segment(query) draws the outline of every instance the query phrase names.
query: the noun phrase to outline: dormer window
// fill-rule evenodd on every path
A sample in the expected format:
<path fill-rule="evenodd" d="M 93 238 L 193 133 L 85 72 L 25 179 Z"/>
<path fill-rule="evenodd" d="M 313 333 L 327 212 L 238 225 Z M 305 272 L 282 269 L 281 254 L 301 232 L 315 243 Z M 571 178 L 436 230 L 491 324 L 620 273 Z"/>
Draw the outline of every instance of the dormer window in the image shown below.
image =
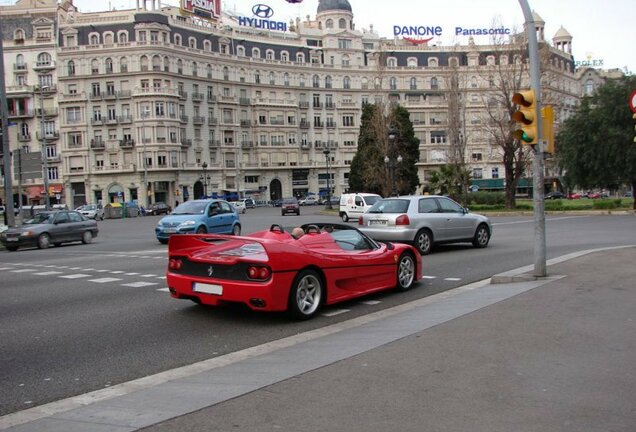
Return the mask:
<path fill-rule="evenodd" d="M 20 29 L 16 29 L 14 33 L 14 40 L 16 43 L 20 43 L 24 41 L 25 35 L 25 33 L 23 29 L 19 28 Z"/>

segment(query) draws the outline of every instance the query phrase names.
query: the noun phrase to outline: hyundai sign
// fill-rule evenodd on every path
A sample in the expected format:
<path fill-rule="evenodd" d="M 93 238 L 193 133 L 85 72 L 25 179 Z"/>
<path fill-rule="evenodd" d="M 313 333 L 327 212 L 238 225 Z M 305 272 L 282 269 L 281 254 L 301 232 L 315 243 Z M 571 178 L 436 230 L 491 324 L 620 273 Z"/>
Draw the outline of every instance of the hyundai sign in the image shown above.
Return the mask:
<path fill-rule="evenodd" d="M 215 18 L 215 19 L 220 17 L 221 10 L 220 9 L 220 0 L 181 0 L 181 9 L 186 12 L 195 15 L 199 17 L 210 19 Z"/>
<path fill-rule="evenodd" d="M 287 31 L 287 24 L 284 22 L 269 20 L 274 14 L 274 10 L 269 6 L 265 4 L 255 4 L 252 8 L 253 17 L 246 17 L 242 16 L 238 18 L 239 25 L 249 27 L 261 29 L 281 31 Z"/>

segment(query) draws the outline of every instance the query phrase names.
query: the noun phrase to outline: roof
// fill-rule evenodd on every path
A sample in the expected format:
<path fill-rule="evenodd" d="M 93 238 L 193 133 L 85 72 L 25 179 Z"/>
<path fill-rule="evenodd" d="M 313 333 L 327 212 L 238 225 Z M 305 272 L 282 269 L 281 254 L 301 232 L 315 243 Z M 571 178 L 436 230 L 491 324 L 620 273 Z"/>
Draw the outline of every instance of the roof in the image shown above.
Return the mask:
<path fill-rule="evenodd" d="M 342 10 L 352 12 L 352 8 L 348 0 L 319 0 L 319 4 L 317 9 L 317 13 L 333 10 Z"/>
<path fill-rule="evenodd" d="M 561 26 L 554 36 L 553 38 L 572 38 L 571 34 L 562 26 Z"/>

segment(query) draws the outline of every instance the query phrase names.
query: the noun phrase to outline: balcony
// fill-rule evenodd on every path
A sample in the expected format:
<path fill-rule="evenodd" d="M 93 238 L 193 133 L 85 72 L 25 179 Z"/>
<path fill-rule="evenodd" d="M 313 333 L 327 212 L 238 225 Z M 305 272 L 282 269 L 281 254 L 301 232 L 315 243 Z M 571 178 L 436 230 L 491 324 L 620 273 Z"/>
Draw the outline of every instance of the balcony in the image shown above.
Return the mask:
<path fill-rule="evenodd" d="M 113 91 L 107 91 L 103 96 L 104 99 L 107 100 L 114 100 L 118 98 L 117 92 Z"/>
<path fill-rule="evenodd" d="M 178 90 L 178 95 L 180 99 L 185 100 L 187 99 L 188 95 L 188 93 L 186 91 L 182 90 Z"/>
<path fill-rule="evenodd" d="M 220 140 L 218 140 L 210 139 L 208 142 L 209 147 L 212 148 L 216 148 L 220 147 Z"/>
<path fill-rule="evenodd" d="M 34 111 L 32 110 L 17 110 L 15 111 L 9 111 L 8 114 L 8 118 L 22 118 L 33 117 L 34 115 Z"/>
<path fill-rule="evenodd" d="M 270 119 L 270 124 L 273 125 L 284 125 L 284 120 L 282 119 Z"/>
<path fill-rule="evenodd" d="M 205 117 L 201 116 L 194 116 L 193 119 L 193 124 L 197 125 L 201 125 L 205 123 Z"/>
<path fill-rule="evenodd" d="M 239 100 L 239 104 L 242 105 L 250 105 L 250 98 L 241 97 Z"/>
<path fill-rule="evenodd" d="M 131 90 L 120 90 L 122 91 L 118 91 L 117 94 L 118 98 L 122 99 L 126 99 L 131 97 L 132 93 Z"/>
<path fill-rule="evenodd" d="M 126 139 L 128 140 L 119 140 L 120 149 L 121 148 L 133 148 L 135 145 L 135 140 L 131 139 Z"/>
<path fill-rule="evenodd" d="M 240 121 L 240 125 L 241 127 L 245 127 L 247 128 L 251 127 L 251 121 L 247 119 L 241 119 Z"/>
<path fill-rule="evenodd" d="M 242 141 L 241 143 L 241 147 L 245 149 L 248 148 L 253 148 L 254 146 L 254 142 L 252 141 Z"/>
<path fill-rule="evenodd" d="M 204 94 L 196 92 L 193 92 L 192 95 L 192 100 L 198 102 L 202 101 L 204 98 Z"/>
<path fill-rule="evenodd" d="M 320 121 L 314 121 L 314 128 L 322 128 L 324 127 L 324 123 Z"/>
<path fill-rule="evenodd" d="M 208 94 L 207 97 L 207 102 L 212 103 L 213 103 L 217 102 L 217 98 L 216 95 L 212 95 Z"/>
<path fill-rule="evenodd" d="M 17 136 L 18 141 L 21 142 L 26 142 L 31 141 L 31 134 L 27 133 L 28 134 L 24 134 L 18 133 Z"/>
<path fill-rule="evenodd" d="M 94 150 L 105 150 L 105 142 L 102 140 L 91 139 L 90 142 L 90 148 Z"/>
<path fill-rule="evenodd" d="M 118 122 L 118 120 L 116 116 L 114 117 L 110 117 L 106 119 L 105 124 L 110 125 L 116 125 Z"/>
<path fill-rule="evenodd" d="M 236 103 L 236 96 L 228 95 L 221 95 L 220 97 L 220 101 L 222 102 L 231 103 Z"/>
<path fill-rule="evenodd" d="M 101 100 L 103 99 L 103 95 L 100 93 L 91 93 L 89 96 L 90 100 Z"/>
<path fill-rule="evenodd" d="M 52 163 L 60 163 L 61 161 L 61 155 L 57 154 L 55 155 L 47 155 L 46 160 L 47 158 L 47 162 Z"/>
<path fill-rule="evenodd" d="M 191 147 L 192 145 L 192 139 L 182 139 L 181 141 L 181 145 L 184 147 Z"/>
<path fill-rule="evenodd" d="M 33 63 L 33 67 L 32 67 L 34 71 L 45 71 L 53 69 L 57 68 L 56 67 L 56 63 L 53 59 L 49 61 L 37 61 Z"/>
<path fill-rule="evenodd" d="M 332 121 L 327 121 L 326 123 L 326 127 L 329 128 L 336 128 L 336 123 Z"/>
<path fill-rule="evenodd" d="M 326 143 L 327 148 L 332 149 L 337 149 L 338 145 L 338 143 L 336 141 L 330 140 Z"/>
<path fill-rule="evenodd" d="M 306 141 L 302 141 L 300 145 L 300 148 L 303 150 L 309 150 L 311 147 L 310 143 Z"/>
<path fill-rule="evenodd" d="M 132 116 L 128 115 L 123 115 L 118 117 L 118 120 L 120 124 L 125 124 L 132 123 Z"/>
<path fill-rule="evenodd" d="M 213 117 L 209 117 L 208 120 L 208 125 L 211 126 L 216 126 L 218 123 L 218 119 Z"/>
<path fill-rule="evenodd" d="M 180 115 L 179 117 L 179 121 L 182 123 L 188 123 L 189 117 L 186 115 Z"/>
<path fill-rule="evenodd" d="M 28 64 L 26 63 L 15 63 L 14 62 L 13 67 L 14 72 L 18 73 L 23 72 L 27 72 L 28 70 Z"/>
<path fill-rule="evenodd" d="M 94 125 L 103 125 L 104 123 L 103 119 L 101 118 L 91 118 L 91 124 Z"/>
<path fill-rule="evenodd" d="M 45 132 L 43 136 L 44 140 L 54 140 L 59 139 L 59 132 L 57 131 L 52 131 L 48 132 L 49 131 Z M 42 140 L 42 136 L 41 132 L 37 132 L 36 135 L 38 140 Z"/>
<path fill-rule="evenodd" d="M 335 109 L 335 104 L 332 102 L 326 102 L 325 104 L 325 108 L 328 109 Z"/>
<path fill-rule="evenodd" d="M 322 103 L 318 102 L 314 102 L 313 104 L 313 108 L 316 109 L 322 109 L 323 105 Z"/>
<path fill-rule="evenodd" d="M 52 84 L 50 85 L 42 85 L 44 86 L 38 85 L 34 86 L 34 92 L 38 94 L 41 94 L 45 96 L 49 96 L 57 92 L 57 86 Z"/>
<path fill-rule="evenodd" d="M 309 102 L 304 101 L 300 101 L 302 102 L 299 102 L 299 108 L 304 109 L 308 109 L 309 107 Z"/>
<path fill-rule="evenodd" d="M 42 109 L 39 108 L 35 110 L 35 115 L 39 117 L 43 116 L 44 117 L 53 117 L 58 115 L 58 108 L 46 108 Z"/>
<path fill-rule="evenodd" d="M 301 120 L 299 126 L 302 129 L 308 129 L 310 127 L 310 123 L 309 122 L 305 120 Z"/>

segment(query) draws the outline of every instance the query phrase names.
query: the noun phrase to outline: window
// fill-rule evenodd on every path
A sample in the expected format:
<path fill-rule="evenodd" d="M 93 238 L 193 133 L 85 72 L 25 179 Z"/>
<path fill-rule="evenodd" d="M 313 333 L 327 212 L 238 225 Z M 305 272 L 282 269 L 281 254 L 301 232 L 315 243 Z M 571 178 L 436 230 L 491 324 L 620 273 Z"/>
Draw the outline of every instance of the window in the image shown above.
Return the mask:
<path fill-rule="evenodd" d="M 72 60 L 67 63 L 67 72 L 69 76 L 74 76 L 76 72 L 74 60 L 73 62 Z"/>
<path fill-rule="evenodd" d="M 261 57 L 260 53 L 260 49 L 258 48 L 253 48 L 252 51 L 252 57 L 255 58 L 259 58 Z"/>
<path fill-rule="evenodd" d="M 480 153 L 472 153 L 472 160 L 475 161 L 481 161 L 482 159 L 482 154 Z"/>
<path fill-rule="evenodd" d="M 326 25 L 325 25 L 327 29 L 331 29 L 334 28 L 334 24 L 333 19 L 327 19 L 326 21 Z"/>
<path fill-rule="evenodd" d="M 330 76 L 326 76 L 325 79 L 325 88 L 332 88 L 332 77 Z"/>
<path fill-rule="evenodd" d="M 304 53 L 297 53 L 296 56 L 296 62 L 300 63 L 304 63 L 305 62 L 305 58 Z"/>
<path fill-rule="evenodd" d="M 407 60 L 407 67 L 410 68 L 415 68 L 419 65 L 418 64 L 417 58 L 411 57 L 410 56 Z"/>
<path fill-rule="evenodd" d="M 269 49 L 266 52 L 266 59 L 269 60 L 273 60 L 275 59 L 275 55 L 273 50 Z"/>
<path fill-rule="evenodd" d="M 390 90 L 396 90 L 397 88 L 397 80 L 395 77 L 391 77 L 389 80 L 389 84 Z"/>
<path fill-rule="evenodd" d="M 174 44 L 178 46 L 182 45 L 182 38 L 180 34 L 175 34 L 174 37 Z"/>
<path fill-rule="evenodd" d="M 320 79 L 318 75 L 314 75 L 312 78 L 312 86 L 315 88 L 319 88 L 320 86 Z"/>
<path fill-rule="evenodd" d="M 499 178 L 499 168 L 497 167 L 493 167 L 491 170 L 491 178 L 495 179 Z"/>
<path fill-rule="evenodd" d="M 474 168 L 473 171 L 473 178 L 476 179 L 482 179 L 483 177 L 483 172 L 482 168 Z"/>
<path fill-rule="evenodd" d="M 77 123 L 81 122 L 81 111 L 80 107 L 68 107 L 66 111 L 67 123 Z"/>
<path fill-rule="evenodd" d="M 105 61 L 105 65 L 106 73 L 113 73 L 113 62 L 111 58 L 107 58 Z"/>
<path fill-rule="evenodd" d="M 432 77 L 430 81 L 430 83 L 431 89 L 435 90 L 439 89 L 438 79 L 436 77 Z"/>
<path fill-rule="evenodd" d="M 393 57 L 391 57 L 387 59 L 387 66 L 392 68 L 397 67 L 397 59 Z"/>
<path fill-rule="evenodd" d="M 412 90 L 416 90 L 417 88 L 417 78 L 415 77 L 411 77 L 410 80 L 410 89 Z"/>
<path fill-rule="evenodd" d="M 346 29 L 346 20 L 344 18 L 340 18 L 342 19 L 339 19 L 339 28 L 342 29 Z"/>
<path fill-rule="evenodd" d="M 343 79 L 343 88 L 346 89 L 350 89 L 351 87 L 350 78 L 347 76 L 346 75 Z"/>
<path fill-rule="evenodd" d="M 346 39 L 338 39 L 338 48 L 341 49 L 351 49 L 352 47 L 352 40 Z"/>
<path fill-rule="evenodd" d="M 236 48 L 236 52 L 237 56 L 244 57 L 245 55 L 245 47 L 241 45 L 240 45 Z"/>
<path fill-rule="evenodd" d="M 354 116 L 352 115 L 343 115 L 342 118 L 342 122 L 343 126 L 355 126 L 354 121 Z"/>
<path fill-rule="evenodd" d="M 122 57 L 120 60 L 120 72 L 127 72 L 128 70 L 127 58 L 126 57 Z"/>
<path fill-rule="evenodd" d="M 51 57 L 49 53 L 43 52 L 44 53 L 40 53 L 37 57 L 37 66 L 50 66 L 51 64 Z"/>

